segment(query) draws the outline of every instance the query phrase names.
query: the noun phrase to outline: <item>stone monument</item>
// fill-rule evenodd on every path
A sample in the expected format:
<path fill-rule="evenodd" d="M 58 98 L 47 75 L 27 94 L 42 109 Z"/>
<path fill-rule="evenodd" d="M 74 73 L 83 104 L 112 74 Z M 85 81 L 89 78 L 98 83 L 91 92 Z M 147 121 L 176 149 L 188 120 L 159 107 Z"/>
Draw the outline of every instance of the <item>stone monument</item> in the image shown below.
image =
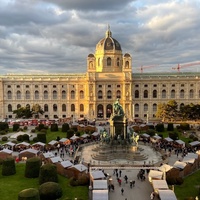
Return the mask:
<path fill-rule="evenodd" d="M 124 111 L 118 99 L 117 98 L 113 105 L 113 112 L 110 118 L 110 134 L 111 140 L 116 140 L 120 138 L 120 139 L 124 140 L 128 139 L 127 131 L 128 121 L 124 113 Z"/>

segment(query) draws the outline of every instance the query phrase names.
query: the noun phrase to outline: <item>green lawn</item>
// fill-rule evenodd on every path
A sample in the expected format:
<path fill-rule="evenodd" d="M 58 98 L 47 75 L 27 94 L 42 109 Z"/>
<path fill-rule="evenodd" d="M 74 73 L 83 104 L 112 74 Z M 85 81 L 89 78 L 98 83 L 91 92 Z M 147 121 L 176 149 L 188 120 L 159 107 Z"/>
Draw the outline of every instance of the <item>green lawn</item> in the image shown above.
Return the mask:
<path fill-rule="evenodd" d="M 179 186 L 175 186 L 175 193 L 178 199 L 179 200 L 185 200 L 186 197 L 196 197 L 196 196 L 200 197 L 199 193 L 200 189 L 199 191 L 200 185 L 200 171 L 197 171 L 197 172 L 189 176 L 184 179 L 184 183 L 183 184 Z"/>
<path fill-rule="evenodd" d="M 37 188 L 37 190 L 39 186 L 38 182 L 38 178 L 31 179 L 27 178 L 24 177 L 25 165 L 26 164 L 19 163 L 17 164 L 16 165 L 16 169 L 17 173 L 15 175 L 9 176 L 2 176 L 1 173 L 2 170 L 2 166 L 0 166 L 0 198 L 3 200 L 13 200 L 17 199 L 18 195 L 19 192 L 24 189 L 31 188 Z M 58 200 L 62 200 L 78 198 L 78 200 L 88 200 L 88 187 L 78 186 L 80 187 L 71 187 L 69 184 L 69 179 L 59 175 L 59 183 L 61 186 L 63 190 L 63 196 Z"/>

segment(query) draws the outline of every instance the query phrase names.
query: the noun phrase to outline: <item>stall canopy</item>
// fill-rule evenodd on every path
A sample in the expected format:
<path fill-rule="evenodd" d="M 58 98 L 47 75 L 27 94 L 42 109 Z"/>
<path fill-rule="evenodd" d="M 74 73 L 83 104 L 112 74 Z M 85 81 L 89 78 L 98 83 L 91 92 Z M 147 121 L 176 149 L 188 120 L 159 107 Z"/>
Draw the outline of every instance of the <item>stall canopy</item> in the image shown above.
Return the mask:
<path fill-rule="evenodd" d="M 94 180 L 93 183 L 93 190 L 107 190 L 108 189 L 108 185 L 107 180 Z"/>
<path fill-rule="evenodd" d="M 163 172 L 155 170 L 150 170 L 148 177 L 149 177 L 149 181 L 152 182 L 150 181 L 156 179 L 157 180 L 162 179 L 163 173 Z"/>
<path fill-rule="evenodd" d="M 187 163 L 193 164 L 195 161 L 196 158 L 197 160 L 198 156 L 196 153 L 189 153 L 183 158 L 182 162 Z"/>
<path fill-rule="evenodd" d="M 93 190 L 93 200 L 109 200 L 108 191 L 109 190 Z"/>
<path fill-rule="evenodd" d="M 183 169 L 184 169 L 187 164 L 183 162 L 177 161 L 176 161 L 173 166 L 174 168 Z"/>
<path fill-rule="evenodd" d="M 68 160 L 66 161 L 62 161 L 61 164 L 64 168 L 67 168 L 73 166 L 73 164 Z"/>
<path fill-rule="evenodd" d="M 92 171 L 91 173 L 91 177 L 93 180 L 98 179 L 104 179 L 105 178 L 105 174 L 100 170 L 96 170 L 98 171 Z"/>
<path fill-rule="evenodd" d="M 172 141 L 174 140 L 169 137 L 163 139 L 166 140 L 168 142 L 174 142 Z"/>
<path fill-rule="evenodd" d="M 172 166 L 165 164 L 164 164 L 160 166 L 159 169 L 159 170 L 163 172 L 167 172 L 172 169 Z"/>
<path fill-rule="evenodd" d="M 52 163 L 56 163 L 64 161 L 63 160 L 61 157 L 57 156 L 58 157 L 53 157 L 49 159 L 52 161 Z"/>
<path fill-rule="evenodd" d="M 175 144 L 176 143 L 183 146 L 184 148 L 185 146 L 185 142 L 181 140 L 175 140 Z"/>
<path fill-rule="evenodd" d="M 154 192 L 155 190 L 157 194 L 159 189 L 162 190 L 160 189 L 165 190 L 169 189 L 168 185 L 166 181 L 167 180 L 152 180 L 152 184 L 154 189 Z"/>
<path fill-rule="evenodd" d="M 168 189 L 169 190 L 158 190 L 158 195 L 159 193 L 160 200 L 177 200 L 177 199 L 173 191 Z"/>
<path fill-rule="evenodd" d="M 194 142 L 190 142 L 189 145 L 193 147 L 198 146 L 200 146 L 200 142 L 198 141 L 192 141 Z"/>

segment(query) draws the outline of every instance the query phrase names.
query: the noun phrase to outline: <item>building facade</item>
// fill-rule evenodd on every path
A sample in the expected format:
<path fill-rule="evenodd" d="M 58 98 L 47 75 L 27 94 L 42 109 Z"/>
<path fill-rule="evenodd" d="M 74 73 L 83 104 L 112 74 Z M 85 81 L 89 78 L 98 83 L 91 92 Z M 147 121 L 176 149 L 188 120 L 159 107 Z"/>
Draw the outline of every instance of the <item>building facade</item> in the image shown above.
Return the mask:
<path fill-rule="evenodd" d="M 176 100 L 180 106 L 184 104 L 194 103 L 195 104 L 199 103 L 200 93 L 200 73 L 136 73 L 132 71 L 132 56 L 128 53 L 123 54 L 120 43 L 112 37 L 112 32 L 108 29 L 104 38 L 99 41 L 96 46 L 96 50 L 94 54 L 89 54 L 87 58 L 87 69 L 86 73 L 68 74 L 25 75 L 19 74 L 10 74 L 0 76 L 0 118 L 16 118 L 12 111 L 22 107 L 29 106 L 30 108 L 35 104 L 39 104 L 44 111 L 43 117 L 49 119 L 70 117 L 79 118 L 85 117 L 89 119 L 104 119 L 109 118 L 113 111 L 113 104 L 116 99 L 120 99 L 120 103 L 124 109 L 125 114 L 129 119 L 138 118 L 144 119 L 151 118 L 155 118 L 155 114 L 159 103 L 166 103 L 172 99 Z"/>

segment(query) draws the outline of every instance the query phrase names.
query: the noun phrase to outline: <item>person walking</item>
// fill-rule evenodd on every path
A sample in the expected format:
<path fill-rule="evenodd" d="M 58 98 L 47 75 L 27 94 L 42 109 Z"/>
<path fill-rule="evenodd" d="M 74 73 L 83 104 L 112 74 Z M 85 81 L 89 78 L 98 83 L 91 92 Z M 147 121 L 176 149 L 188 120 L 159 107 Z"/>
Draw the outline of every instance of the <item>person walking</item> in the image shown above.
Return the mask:
<path fill-rule="evenodd" d="M 123 195 L 124 191 L 123 187 L 121 190 L 121 194 Z"/>

